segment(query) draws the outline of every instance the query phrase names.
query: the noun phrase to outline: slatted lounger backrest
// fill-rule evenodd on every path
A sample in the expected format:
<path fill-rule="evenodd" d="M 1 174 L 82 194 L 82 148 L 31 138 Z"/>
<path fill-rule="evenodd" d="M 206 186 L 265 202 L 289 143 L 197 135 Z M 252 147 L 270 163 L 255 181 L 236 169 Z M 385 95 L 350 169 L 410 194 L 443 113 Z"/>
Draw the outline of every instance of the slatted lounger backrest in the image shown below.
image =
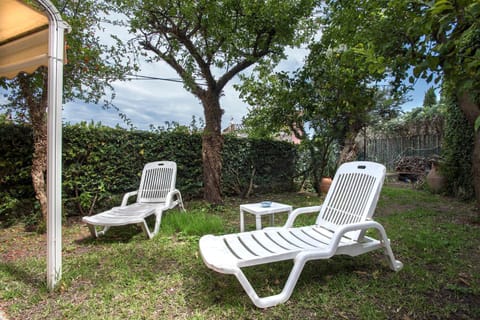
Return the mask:
<path fill-rule="evenodd" d="M 380 164 L 371 162 L 362 162 L 355 162 L 345 163 L 338 169 L 320 212 L 317 224 L 333 231 L 341 225 L 361 222 L 365 221 L 373 216 L 383 183 L 386 170 L 384 166 Z M 355 231 L 347 234 L 347 236 L 357 241 L 363 234 L 359 231 Z"/>
<path fill-rule="evenodd" d="M 175 189 L 176 177 L 176 163 L 171 161 L 161 161 L 148 163 L 144 167 L 142 174 L 139 190 L 137 197 L 137 202 L 144 203 L 148 203 L 165 202 L 166 197 L 169 192 Z"/>

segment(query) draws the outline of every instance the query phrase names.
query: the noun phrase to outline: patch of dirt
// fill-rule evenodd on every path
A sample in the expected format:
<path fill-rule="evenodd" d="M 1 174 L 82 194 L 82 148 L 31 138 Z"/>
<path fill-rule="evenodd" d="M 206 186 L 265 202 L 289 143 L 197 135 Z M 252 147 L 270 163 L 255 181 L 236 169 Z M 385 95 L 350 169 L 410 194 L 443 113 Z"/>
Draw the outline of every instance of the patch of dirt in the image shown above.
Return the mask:
<path fill-rule="evenodd" d="M 4 311 L 2 311 L 1 305 L 0 307 L 0 320 L 8 320 L 8 319 Z"/>
<path fill-rule="evenodd" d="M 47 234 L 40 234 L 36 232 L 32 232 L 26 231 L 24 225 L 16 225 L 5 229 L 0 229 L 0 261 L 5 262 L 13 262 L 28 258 L 38 258 L 46 256 L 47 240 Z M 62 241 L 63 254 L 68 254 L 75 251 L 75 255 L 83 251 L 87 251 L 90 249 L 81 243 L 91 236 L 87 227 L 81 223 L 79 218 L 75 217 L 68 220 L 66 224 L 63 226 Z"/>

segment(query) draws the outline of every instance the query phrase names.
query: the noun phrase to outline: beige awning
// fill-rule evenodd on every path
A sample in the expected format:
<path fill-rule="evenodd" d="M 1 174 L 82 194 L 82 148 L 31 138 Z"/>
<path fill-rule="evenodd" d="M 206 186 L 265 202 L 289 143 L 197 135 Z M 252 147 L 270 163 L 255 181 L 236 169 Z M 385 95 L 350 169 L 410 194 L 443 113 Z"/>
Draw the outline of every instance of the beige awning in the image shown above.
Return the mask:
<path fill-rule="evenodd" d="M 26 5 L 22 1 L 14 0 L 0 0 L 0 77 L 12 78 L 19 72 L 32 72 L 39 67 L 48 65 L 48 34 L 49 20 L 45 14 Z"/>

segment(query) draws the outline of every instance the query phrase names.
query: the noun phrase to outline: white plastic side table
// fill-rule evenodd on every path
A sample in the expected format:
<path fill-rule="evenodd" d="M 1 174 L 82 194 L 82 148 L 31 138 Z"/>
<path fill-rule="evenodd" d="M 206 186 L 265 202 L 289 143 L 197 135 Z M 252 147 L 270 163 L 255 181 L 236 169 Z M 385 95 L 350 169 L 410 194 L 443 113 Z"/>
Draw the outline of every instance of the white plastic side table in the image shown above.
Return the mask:
<path fill-rule="evenodd" d="M 261 203 L 257 203 L 247 204 L 240 205 L 240 231 L 244 233 L 244 212 L 250 213 L 255 215 L 256 227 L 257 231 L 258 230 L 262 229 L 261 222 L 261 217 L 264 215 L 271 215 L 271 224 L 274 224 L 274 213 L 288 212 L 289 215 L 292 210 L 292 206 L 274 202 L 272 202 L 270 207 L 262 207 Z"/>

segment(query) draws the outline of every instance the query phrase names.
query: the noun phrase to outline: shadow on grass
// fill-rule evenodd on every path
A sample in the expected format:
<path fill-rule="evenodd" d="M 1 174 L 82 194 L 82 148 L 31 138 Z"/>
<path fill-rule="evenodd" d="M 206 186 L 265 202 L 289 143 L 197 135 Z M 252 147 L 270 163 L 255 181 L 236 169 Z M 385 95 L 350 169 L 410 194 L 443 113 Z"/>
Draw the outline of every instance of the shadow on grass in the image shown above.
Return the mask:
<path fill-rule="evenodd" d="M 4 263 L 0 263 L 0 271 L 4 272 L 14 278 L 19 282 L 21 282 L 26 285 L 38 289 L 46 289 L 46 279 L 44 279 L 45 275 L 43 274 L 37 274 L 32 272 L 28 272 L 23 265 L 18 265 L 15 263 L 9 262 Z"/>
<path fill-rule="evenodd" d="M 275 308 L 288 305 L 290 309 L 302 306 L 301 301 L 311 299 L 305 292 L 313 292 L 320 294 L 330 295 L 329 299 L 335 299 L 336 293 L 336 284 L 340 282 L 352 283 L 353 288 L 357 282 L 360 286 L 364 284 L 368 288 L 371 274 L 375 273 L 386 274 L 393 271 L 389 268 L 387 262 L 380 262 L 374 254 L 369 257 L 336 256 L 330 259 L 310 261 L 306 263 L 288 303 L 279 305 Z M 242 306 L 247 309 L 261 311 L 262 309 L 257 308 L 250 299 L 234 275 L 218 273 L 207 268 L 201 260 L 194 277 L 189 271 L 182 276 L 186 279 L 195 279 L 194 284 L 199 292 L 189 295 L 188 304 L 202 309 L 235 307 Z M 275 295 L 281 292 L 292 269 L 294 263 L 290 260 L 245 268 L 241 269 L 260 297 Z M 273 310 L 271 307 L 264 310 Z"/>
<path fill-rule="evenodd" d="M 123 226 L 117 226 L 111 227 L 105 234 L 95 239 L 89 232 L 89 236 L 73 241 L 77 244 L 82 245 L 89 245 L 97 243 L 111 244 L 114 243 L 129 243 L 133 241 L 142 240 L 148 240 L 143 231 L 141 227 L 136 225 L 127 225 Z"/>

